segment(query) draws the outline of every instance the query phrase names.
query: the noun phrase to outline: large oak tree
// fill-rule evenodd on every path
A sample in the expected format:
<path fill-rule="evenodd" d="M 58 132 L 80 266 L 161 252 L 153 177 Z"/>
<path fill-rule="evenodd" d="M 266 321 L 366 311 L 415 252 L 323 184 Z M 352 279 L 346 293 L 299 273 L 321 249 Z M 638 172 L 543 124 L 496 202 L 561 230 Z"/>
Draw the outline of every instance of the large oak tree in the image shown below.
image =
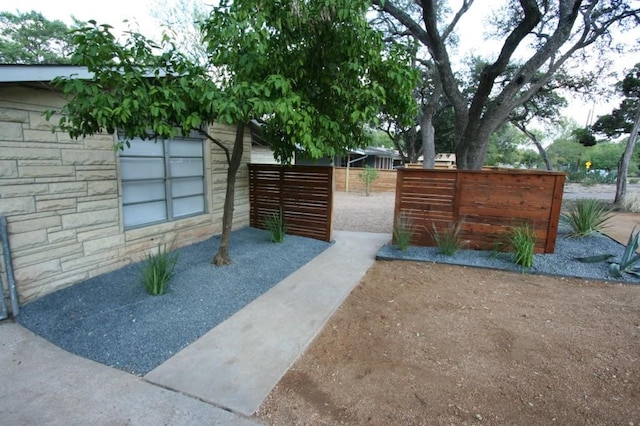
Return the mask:
<path fill-rule="evenodd" d="M 502 44 L 495 59 L 484 67 L 470 95 L 466 95 L 452 65 L 449 38 L 458 25 L 462 16 L 472 10 L 473 0 L 463 0 L 457 10 L 449 14 L 444 13 L 443 3 L 433 0 L 416 0 L 413 5 L 419 9 L 420 20 L 400 6 L 400 0 L 373 0 L 374 4 L 383 12 L 391 16 L 428 50 L 435 64 L 444 95 L 455 110 L 455 136 L 458 167 L 465 169 L 479 169 L 483 165 L 490 135 L 508 119 L 510 113 L 533 96 L 567 65 L 569 60 L 589 47 L 598 44 L 601 49 L 611 42 L 611 31 L 617 25 L 637 25 L 639 17 L 639 9 L 634 2 L 618 0 L 559 0 L 553 1 L 531 0 L 508 0 L 502 13 L 498 30 L 501 35 Z M 526 51 L 531 52 L 524 58 L 516 58 L 516 51 L 521 52 Z M 443 21 L 446 16 L 450 16 L 448 22 Z M 513 66 L 516 59 L 519 65 Z"/>

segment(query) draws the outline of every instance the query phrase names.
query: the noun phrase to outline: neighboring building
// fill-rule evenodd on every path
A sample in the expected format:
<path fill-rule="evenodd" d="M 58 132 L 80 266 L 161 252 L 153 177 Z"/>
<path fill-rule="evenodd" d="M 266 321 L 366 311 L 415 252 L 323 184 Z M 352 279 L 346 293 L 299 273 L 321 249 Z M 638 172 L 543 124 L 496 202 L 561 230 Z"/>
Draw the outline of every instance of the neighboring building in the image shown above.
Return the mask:
<path fill-rule="evenodd" d="M 61 288 L 140 260 L 150 251 L 165 243 L 179 247 L 203 240 L 220 233 L 225 192 L 227 163 L 221 149 L 201 138 L 152 141 L 133 140 L 131 148 L 119 152 L 112 150 L 118 135 L 102 134 L 76 140 L 61 132 L 52 132 L 52 123 L 58 122 L 55 116 L 49 123 L 43 116 L 43 110 L 62 107 L 65 98 L 48 84 L 55 76 L 77 74 L 87 76 L 87 72 L 77 67 L 0 65 L 0 215 L 7 217 L 12 263 L 21 304 Z M 238 172 L 234 218 L 234 229 L 249 224 L 248 168 L 242 165 Z M 208 129 L 232 149 L 235 127 L 213 125 Z M 243 163 L 248 163 L 251 155 L 251 133 L 246 131 Z M 6 266 L 1 262 L 2 281 L 6 284 Z"/>
<path fill-rule="evenodd" d="M 318 159 L 310 159 L 299 156 L 296 157 L 296 164 L 315 165 L 333 165 L 337 167 L 348 167 L 362 168 L 366 166 L 378 169 L 389 170 L 402 166 L 402 161 L 400 156 L 395 150 L 379 147 L 366 147 L 368 148 L 350 150 L 347 155 L 337 156 L 334 158 L 325 157 Z"/>
<path fill-rule="evenodd" d="M 251 164 L 282 164 L 277 160 L 275 159 L 273 151 L 269 143 L 263 138 L 261 124 L 256 120 L 251 120 L 249 124 L 251 131 Z M 295 165 L 295 160 L 290 163 Z"/>

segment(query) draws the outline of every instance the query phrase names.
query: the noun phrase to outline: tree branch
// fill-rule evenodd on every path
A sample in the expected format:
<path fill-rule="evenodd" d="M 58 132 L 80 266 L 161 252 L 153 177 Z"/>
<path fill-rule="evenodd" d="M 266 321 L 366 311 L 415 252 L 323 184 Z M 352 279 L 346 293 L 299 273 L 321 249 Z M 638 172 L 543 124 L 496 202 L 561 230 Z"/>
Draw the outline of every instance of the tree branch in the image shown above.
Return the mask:
<path fill-rule="evenodd" d="M 463 3 L 451 22 L 450 23 L 441 34 L 442 40 L 446 40 L 453 31 L 461 18 L 468 10 L 472 5 L 474 0 L 464 0 Z"/>
<path fill-rule="evenodd" d="M 229 149 L 221 142 L 213 137 L 206 131 L 200 128 L 198 128 L 193 130 L 204 136 L 217 146 L 222 149 L 225 154 L 226 160 L 227 160 L 227 164 L 230 165 L 231 163 L 231 157 Z"/>

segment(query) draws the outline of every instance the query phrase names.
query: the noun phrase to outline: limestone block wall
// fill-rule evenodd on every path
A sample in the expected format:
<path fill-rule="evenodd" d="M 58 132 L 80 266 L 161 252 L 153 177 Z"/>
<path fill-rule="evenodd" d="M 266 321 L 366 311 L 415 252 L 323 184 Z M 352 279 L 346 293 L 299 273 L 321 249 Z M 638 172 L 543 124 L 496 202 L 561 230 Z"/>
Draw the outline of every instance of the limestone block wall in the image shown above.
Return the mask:
<path fill-rule="evenodd" d="M 226 182 L 226 160 L 221 149 L 208 142 L 205 156 L 208 196 L 208 213 L 194 217 L 125 231 L 123 227 L 118 158 L 112 147 L 116 139 L 114 135 L 103 134 L 76 140 L 61 132 L 52 132 L 52 123 L 58 122 L 55 116 L 50 124 L 41 114 L 47 109 L 62 105 L 64 101 L 60 94 L 46 86 L 0 86 L 0 214 L 7 217 L 12 260 L 20 301 L 24 303 L 64 287 L 143 259 L 146 253 L 164 243 L 174 243 L 176 247 L 194 243 L 220 233 Z M 249 224 L 249 199 L 248 170 L 246 166 L 240 168 L 236 186 L 234 229 Z M 236 127 L 215 125 L 209 129 L 231 150 Z M 246 131 L 243 163 L 249 163 L 251 150 L 250 134 Z M 6 283 L 6 268 L 2 260 L 0 267 L 1 282 Z"/>

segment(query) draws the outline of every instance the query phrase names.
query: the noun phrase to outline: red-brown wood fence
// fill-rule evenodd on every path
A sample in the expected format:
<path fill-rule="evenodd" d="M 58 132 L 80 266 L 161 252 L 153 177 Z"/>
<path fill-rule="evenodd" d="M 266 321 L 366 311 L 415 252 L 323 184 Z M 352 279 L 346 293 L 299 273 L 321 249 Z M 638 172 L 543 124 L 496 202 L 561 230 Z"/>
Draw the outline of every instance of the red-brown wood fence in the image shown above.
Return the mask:
<path fill-rule="evenodd" d="M 432 237 L 433 227 L 442 232 L 456 222 L 460 227 L 460 239 L 468 242 L 468 248 L 490 250 L 495 249 L 497 244 L 505 244 L 507 235 L 514 227 L 526 223 L 533 227 L 537 239 L 535 249 L 536 253 L 554 253 L 566 173 L 524 170 L 484 170 L 478 171 L 456 170 L 430 170 L 401 167 L 398 171 L 394 219 L 396 223 L 401 214 L 412 222 L 414 232 L 412 245 L 436 246 Z"/>
<path fill-rule="evenodd" d="M 325 241 L 331 241 L 333 201 L 333 168 L 329 166 L 288 166 L 257 164 L 249 164 L 250 188 L 250 226 L 264 229 L 263 219 L 270 215 L 282 211 L 288 234 L 308 237 Z"/>

